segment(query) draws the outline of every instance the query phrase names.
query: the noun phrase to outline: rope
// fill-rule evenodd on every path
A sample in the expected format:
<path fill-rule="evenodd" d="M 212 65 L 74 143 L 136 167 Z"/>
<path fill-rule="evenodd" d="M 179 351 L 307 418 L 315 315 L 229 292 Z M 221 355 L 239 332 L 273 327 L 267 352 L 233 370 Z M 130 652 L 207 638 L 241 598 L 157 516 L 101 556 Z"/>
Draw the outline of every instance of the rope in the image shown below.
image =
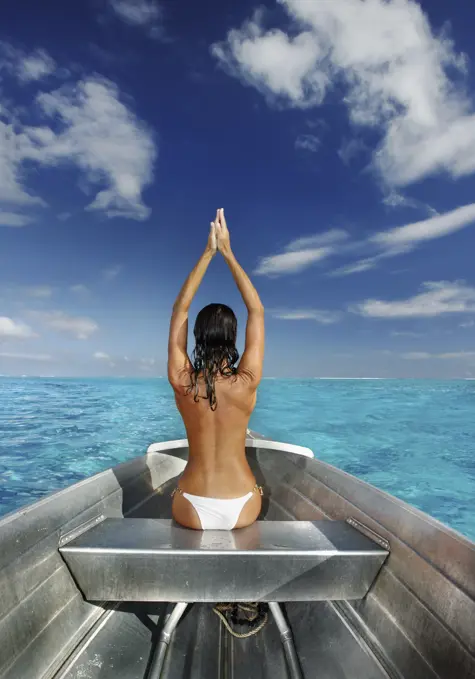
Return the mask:
<path fill-rule="evenodd" d="M 268 615 L 267 611 L 262 611 L 262 605 L 255 603 L 218 603 L 212 609 L 221 620 L 226 629 L 234 636 L 238 638 L 246 638 L 256 634 L 263 629 L 268 619 Z M 249 625 L 257 620 L 262 612 L 262 619 L 258 625 L 247 632 L 243 633 L 238 633 L 232 629 L 225 615 L 226 611 L 231 611 L 232 619 L 234 623 Z M 241 618 L 237 618 L 238 610 L 251 614 Z"/>

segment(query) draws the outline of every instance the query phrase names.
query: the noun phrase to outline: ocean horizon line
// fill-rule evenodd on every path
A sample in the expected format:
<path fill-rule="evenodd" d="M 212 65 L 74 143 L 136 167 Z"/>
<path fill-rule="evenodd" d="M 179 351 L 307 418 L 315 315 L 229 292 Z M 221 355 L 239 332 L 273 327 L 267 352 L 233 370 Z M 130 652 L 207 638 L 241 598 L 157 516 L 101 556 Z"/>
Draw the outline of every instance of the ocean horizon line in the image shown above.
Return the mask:
<path fill-rule="evenodd" d="M 264 380 L 354 380 L 368 381 L 401 380 L 440 381 L 474 381 L 475 377 L 372 377 L 368 376 L 360 377 L 350 377 L 317 376 L 301 377 L 297 376 L 293 377 L 285 376 L 266 376 L 261 378 Z M 54 379 L 75 380 L 84 379 L 89 380 L 98 379 L 150 380 L 167 379 L 166 376 L 121 375 L 28 375 L 12 375 L 0 374 L 0 378 L 15 379 Z"/>

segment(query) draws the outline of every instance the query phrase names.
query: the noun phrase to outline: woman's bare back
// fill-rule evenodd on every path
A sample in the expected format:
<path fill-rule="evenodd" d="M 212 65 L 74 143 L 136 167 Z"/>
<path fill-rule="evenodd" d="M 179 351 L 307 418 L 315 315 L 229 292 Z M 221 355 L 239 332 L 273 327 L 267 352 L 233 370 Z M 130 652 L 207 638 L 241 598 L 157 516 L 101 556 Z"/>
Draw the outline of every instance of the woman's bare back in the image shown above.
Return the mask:
<path fill-rule="evenodd" d="M 245 442 L 248 422 L 256 402 L 256 390 L 249 388 L 242 376 L 217 377 L 215 381 L 215 391 L 217 402 L 217 410 L 211 411 L 209 399 L 199 397 L 198 402 L 194 401 L 194 390 L 188 393 L 189 375 L 184 375 L 183 386 L 174 387 L 176 403 L 185 425 L 189 446 L 189 459 L 179 482 L 181 490 L 192 495 L 224 499 L 242 497 L 255 487 L 256 481 L 245 456 Z M 202 526 L 198 515 L 192 504 L 182 494 L 176 494 L 173 499 L 172 512 L 175 519 L 182 525 L 199 530 Z M 241 511 L 234 528 L 247 526 L 256 520 L 261 510 L 262 503 L 261 496 L 254 492 Z M 206 396 L 206 386 L 203 380 L 198 379 L 198 397 Z"/>
<path fill-rule="evenodd" d="M 231 498 L 243 495 L 253 487 L 255 480 L 245 455 L 245 443 L 248 423 L 256 402 L 257 390 L 251 388 L 243 376 L 239 374 L 227 377 L 218 374 L 215 381 L 216 409 L 211 411 L 209 398 L 206 398 L 206 384 L 202 377 L 198 377 L 198 400 L 194 401 L 195 389 L 189 392 L 190 374 L 184 373 L 181 385 L 174 389 L 176 403 L 184 423 L 189 444 L 189 461 L 180 482 L 180 487 L 191 494 L 219 498 Z"/>

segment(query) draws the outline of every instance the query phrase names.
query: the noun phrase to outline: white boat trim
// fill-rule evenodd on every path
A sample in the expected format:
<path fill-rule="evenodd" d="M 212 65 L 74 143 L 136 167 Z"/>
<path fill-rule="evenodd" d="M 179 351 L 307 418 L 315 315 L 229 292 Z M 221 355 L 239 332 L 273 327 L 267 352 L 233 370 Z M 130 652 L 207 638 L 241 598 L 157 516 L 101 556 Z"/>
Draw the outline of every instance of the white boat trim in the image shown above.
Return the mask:
<path fill-rule="evenodd" d="M 265 439 L 246 438 L 246 447 L 254 448 L 268 449 L 296 454 L 311 458 L 315 458 L 313 451 L 309 448 L 297 445 Z M 147 453 L 162 452 L 171 449 L 186 447 L 188 446 L 188 439 L 180 439 L 169 441 L 159 442 L 151 444 L 147 449 Z"/>
<path fill-rule="evenodd" d="M 147 449 L 146 453 L 161 452 L 170 449 L 180 448 L 188 446 L 188 439 L 180 439 L 178 440 L 174 440 L 154 443 L 150 445 Z"/>
<path fill-rule="evenodd" d="M 246 438 L 246 446 L 255 448 L 268 449 L 296 454 L 311 458 L 315 457 L 313 451 L 309 448 L 293 444 L 283 442 L 279 442 L 271 440 L 262 439 Z"/>

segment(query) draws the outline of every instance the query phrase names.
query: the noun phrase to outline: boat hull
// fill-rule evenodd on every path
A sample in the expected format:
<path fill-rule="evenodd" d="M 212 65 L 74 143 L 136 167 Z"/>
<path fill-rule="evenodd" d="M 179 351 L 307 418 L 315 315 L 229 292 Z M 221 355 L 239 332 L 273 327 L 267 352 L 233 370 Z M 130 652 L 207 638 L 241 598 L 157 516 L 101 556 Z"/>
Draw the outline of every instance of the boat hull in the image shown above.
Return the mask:
<path fill-rule="evenodd" d="M 369 593 L 361 601 L 289 602 L 286 608 L 305 676 L 380 678 L 390 676 L 417 679 L 468 679 L 475 676 L 475 638 L 472 622 L 475 618 L 475 545 L 471 541 L 409 505 L 317 459 L 278 447 L 251 431 L 247 459 L 265 491 L 261 521 L 315 521 L 321 518 L 343 520 L 352 517 L 387 540 L 392 550 Z M 125 604 L 85 601 L 57 548 L 63 536 L 102 515 L 113 518 L 171 518 L 170 492 L 186 464 L 188 450 L 186 445 L 175 445 L 140 457 L 89 478 L 0 519 L 0 679 L 70 679 L 82 677 L 106 679 L 144 679 L 153 640 L 169 608 L 166 603 Z M 258 636 L 236 641 L 224 630 L 209 604 L 197 604 L 185 615 L 176 632 L 164 677 L 217 677 L 232 669 L 236 679 L 254 676 L 258 667 L 260 676 L 287 677 L 278 631 L 269 623 Z"/>

